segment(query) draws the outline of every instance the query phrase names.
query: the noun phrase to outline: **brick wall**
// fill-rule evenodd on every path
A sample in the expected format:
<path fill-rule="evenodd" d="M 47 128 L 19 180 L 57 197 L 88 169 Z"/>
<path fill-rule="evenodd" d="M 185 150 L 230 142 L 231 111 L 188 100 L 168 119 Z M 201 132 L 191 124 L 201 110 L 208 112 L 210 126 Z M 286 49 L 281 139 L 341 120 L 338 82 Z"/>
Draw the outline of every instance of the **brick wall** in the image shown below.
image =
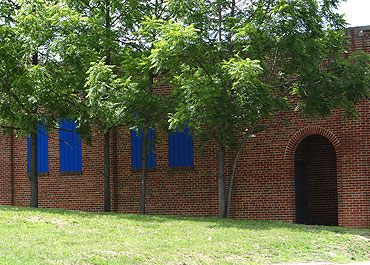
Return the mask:
<path fill-rule="evenodd" d="M 103 150 L 102 148 L 103 136 L 96 135 L 92 146 L 87 145 L 83 145 L 82 153 L 83 159 L 83 169 L 82 174 L 68 174 L 60 172 L 60 168 L 59 139 L 58 131 L 49 134 L 48 144 L 49 152 L 49 174 L 39 174 L 39 207 L 60 208 L 90 211 L 102 211 L 103 207 L 102 203 L 103 199 L 102 181 L 103 163 Z M 15 176 L 14 187 L 15 191 L 14 198 L 14 204 L 21 206 L 29 206 L 29 201 L 30 191 L 27 170 L 27 141 L 25 137 L 15 138 L 14 149 L 16 154 L 15 163 Z"/>
<path fill-rule="evenodd" d="M 12 186 L 14 179 L 14 172 L 12 166 L 12 159 L 14 158 L 12 144 L 13 135 L 6 135 L 1 133 L 0 142 L 0 169 L 1 167 L 0 174 L 0 204 L 5 205 L 9 205 L 13 204 L 13 191 Z"/>
<path fill-rule="evenodd" d="M 237 169 L 230 214 L 232 218 L 258 220 L 272 220 L 290 222 L 295 222 L 294 155 L 299 144 L 311 135 L 315 135 L 327 144 L 322 152 L 323 143 L 312 150 L 313 156 L 311 160 L 318 164 L 328 155 L 323 154 L 332 147 L 335 151 L 336 161 L 326 162 L 336 168 L 338 223 L 341 226 L 363 228 L 370 228 L 370 176 L 369 171 L 370 153 L 370 123 L 369 102 L 365 101 L 358 105 L 359 119 L 353 122 L 344 120 L 342 111 L 335 111 L 331 117 L 314 121 L 303 119 L 295 113 L 280 113 L 276 118 L 278 123 L 288 118 L 292 120 L 290 125 L 273 126 L 268 132 L 259 133 L 256 137 L 248 140 L 242 152 Z M 170 169 L 168 163 L 168 140 L 166 135 L 156 132 L 161 140 L 156 146 L 156 170 L 148 172 L 147 189 L 147 213 L 190 216 L 217 216 L 217 148 L 210 143 L 202 157 L 196 149 L 197 143 L 195 138 L 194 168 Z M 65 208 L 92 211 L 103 211 L 103 135 L 96 132 L 91 145 L 82 144 L 82 174 L 61 174 L 59 168 L 59 150 L 58 133 L 54 131 L 49 139 L 49 174 L 40 176 L 39 185 L 40 198 L 39 207 Z M 115 211 L 129 213 L 139 213 L 140 173 L 131 170 L 131 145 L 129 129 L 121 127 L 111 134 L 111 154 L 112 170 L 111 175 L 112 207 Z M 0 161 L 2 168 L 0 175 L 0 204 L 12 204 L 26 207 L 29 203 L 29 183 L 27 173 L 27 143 L 25 138 L 15 138 L 12 143 L 9 136 L 0 136 Z M 349 29 L 352 50 L 368 50 L 369 38 L 366 30 L 361 33 L 361 28 Z M 156 92 L 168 95 L 170 87 L 161 85 Z M 230 168 L 232 154 L 228 151 L 226 167 L 227 173 Z M 10 160 L 13 159 L 13 174 Z M 10 192 L 14 183 L 14 193 Z M 323 201 L 319 195 L 317 201 Z M 311 189 L 318 190 L 312 185 Z M 321 171 L 317 175 L 326 173 Z"/>

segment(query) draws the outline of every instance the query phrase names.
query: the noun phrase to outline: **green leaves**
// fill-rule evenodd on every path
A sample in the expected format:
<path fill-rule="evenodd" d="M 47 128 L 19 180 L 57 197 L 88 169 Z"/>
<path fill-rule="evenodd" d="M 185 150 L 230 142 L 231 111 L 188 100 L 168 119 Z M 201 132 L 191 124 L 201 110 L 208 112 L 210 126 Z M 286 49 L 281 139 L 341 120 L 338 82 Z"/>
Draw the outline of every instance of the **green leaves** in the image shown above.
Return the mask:
<path fill-rule="evenodd" d="M 88 75 L 85 86 L 87 87 L 86 94 L 86 103 L 88 107 L 89 117 L 93 121 L 97 123 L 100 129 L 104 132 L 108 131 L 111 128 L 119 124 L 120 118 L 119 114 L 123 112 L 125 108 L 124 94 L 126 91 L 124 87 L 125 85 L 114 73 L 114 66 L 105 64 L 105 57 L 100 62 L 91 64 L 91 68 L 87 71 Z"/>
<path fill-rule="evenodd" d="M 347 108 L 368 95 L 368 55 L 358 55 L 349 60 L 342 59 L 346 49 L 346 41 L 343 31 L 345 24 L 342 18 L 333 11 L 339 1 L 334 0 L 314 1 L 284 0 L 264 1 L 212 0 L 186 1 L 170 0 L 164 1 L 81 1 L 7 0 L 1 2 L 0 31 L 0 69 L 1 99 L 3 103 L 14 102 L 16 107 L 2 110 L 5 116 L 20 108 L 22 114 L 38 113 L 52 117 L 59 115 L 73 117 L 92 115 L 101 124 L 107 120 L 107 125 L 101 126 L 103 130 L 120 122 L 132 126 L 145 126 L 148 112 L 153 121 L 148 126 L 153 127 L 168 113 L 171 105 L 164 96 L 155 93 L 155 86 L 164 82 L 170 82 L 175 88 L 171 101 L 177 104 L 176 113 L 172 115 L 175 124 L 190 122 L 195 130 L 210 132 L 210 138 L 227 139 L 228 144 L 233 145 L 230 134 L 254 127 L 278 109 L 285 109 L 288 96 L 293 94 L 300 99 L 298 108 L 310 116 L 325 115 L 336 106 Z M 32 58 L 36 54 L 39 63 L 32 66 Z M 85 96 L 87 100 L 75 104 Z M 134 120 L 131 113 L 137 113 Z M 8 8 L 16 3 L 15 8 Z"/>
<path fill-rule="evenodd" d="M 182 22 L 176 23 L 172 20 L 166 21 L 158 21 L 157 24 L 161 23 L 157 28 L 160 33 L 158 39 L 154 43 L 154 48 L 151 52 L 150 59 L 152 60 L 153 64 L 158 73 L 165 72 L 169 69 L 175 71 L 177 67 L 182 67 L 180 60 L 184 57 L 192 58 L 192 57 L 197 51 L 197 47 L 196 45 L 199 41 L 197 33 L 193 25 L 185 26 Z"/>
<path fill-rule="evenodd" d="M 175 88 L 174 96 L 179 104 L 170 121 L 177 125 L 190 120 L 193 131 L 207 134 L 207 139 L 213 139 L 234 147 L 236 140 L 230 135 L 249 128 L 249 132 L 261 125 L 261 121 L 268 117 L 276 111 L 287 109 L 289 95 L 294 91 L 295 96 L 301 99 L 296 102 L 303 113 L 312 117 L 326 115 L 337 106 L 350 109 L 352 105 L 368 94 L 367 72 L 369 60 L 366 55 L 350 60 L 344 60 L 346 41 L 343 30 L 345 24 L 342 17 L 332 12 L 339 1 L 307 1 L 291 0 L 242 2 L 238 1 L 212 1 L 208 0 L 184 2 L 168 0 L 168 6 L 174 13 L 173 19 L 156 27 L 159 31 L 159 39 L 155 44 L 151 57 L 154 66 L 159 73 L 164 72 Z M 352 76 L 351 82 L 348 76 Z"/>
<path fill-rule="evenodd" d="M 43 124 L 50 129 L 58 126 L 59 117 L 67 116 L 78 99 L 76 95 L 78 84 L 78 78 L 74 77 L 81 68 L 67 63 L 61 44 L 65 43 L 79 22 L 78 16 L 68 8 L 60 1 L 44 1 L 16 1 L 15 10 L 7 10 L 7 21 L 0 25 L 0 58 L 1 64 L 0 71 L 1 75 L 0 82 L 0 114 L 2 122 L 6 125 L 19 128 L 19 133 L 36 132 L 38 122 Z"/>
<path fill-rule="evenodd" d="M 157 73 L 154 72 L 150 55 L 153 48 L 153 44 L 157 39 L 158 28 L 166 21 L 161 19 L 168 13 L 163 13 L 164 3 L 149 1 L 96 1 L 96 6 L 86 6 L 91 12 L 82 11 L 89 17 L 89 22 L 98 35 L 90 35 L 91 32 L 84 33 L 82 37 L 86 38 L 92 49 L 102 59 L 92 58 L 86 81 L 86 105 L 89 119 L 85 122 L 95 121 L 104 132 L 117 125 L 124 125 L 147 132 L 152 128 L 158 128 L 167 122 L 165 118 L 168 112 L 169 100 L 165 95 L 160 95 L 154 91 L 154 86 L 158 85 L 160 81 Z M 80 3 L 72 1 L 74 6 L 82 7 Z"/>

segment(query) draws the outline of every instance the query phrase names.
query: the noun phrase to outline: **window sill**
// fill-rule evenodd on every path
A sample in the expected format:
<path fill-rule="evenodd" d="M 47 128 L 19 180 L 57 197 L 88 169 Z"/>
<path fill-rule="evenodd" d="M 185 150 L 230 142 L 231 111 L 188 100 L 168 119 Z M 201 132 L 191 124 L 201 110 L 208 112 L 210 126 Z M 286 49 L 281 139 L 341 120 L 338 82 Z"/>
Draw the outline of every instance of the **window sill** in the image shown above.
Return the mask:
<path fill-rule="evenodd" d="M 140 168 L 133 168 L 130 170 L 134 173 L 138 173 L 141 172 L 142 169 Z M 156 171 L 156 168 L 147 168 L 147 172 L 152 172 Z"/>
<path fill-rule="evenodd" d="M 49 174 L 49 172 L 38 172 L 38 176 L 48 176 Z M 27 173 L 28 176 L 30 176 L 30 173 Z"/>
<path fill-rule="evenodd" d="M 58 175 L 63 176 L 77 176 L 82 175 L 82 171 L 62 171 L 58 173 L 60 174 Z"/>
<path fill-rule="evenodd" d="M 172 166 L 174 167 L 170 167 L 169 170 L 172 171 L 192 171 L 194 170 L 194 166 Z"/>

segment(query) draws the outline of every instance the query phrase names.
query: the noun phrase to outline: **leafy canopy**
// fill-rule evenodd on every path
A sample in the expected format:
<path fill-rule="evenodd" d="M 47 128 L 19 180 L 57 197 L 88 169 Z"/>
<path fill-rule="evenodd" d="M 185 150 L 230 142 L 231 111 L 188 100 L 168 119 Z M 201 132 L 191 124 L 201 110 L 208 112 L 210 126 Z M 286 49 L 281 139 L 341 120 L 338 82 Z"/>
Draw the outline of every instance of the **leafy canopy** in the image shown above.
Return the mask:
<path fill-rule="evenodd" d="M 155 20 L 161 37 L 156 43 L 151 58 L 158 72 L 168 73 L 167 78 L 174 85 L 178 106 L 171 120 L 173 126 L 190 122 L 196 133 L 206 139 L 215 139 L 219 144 L 232 147 L 236 145 L 238 132 L 257 131 L 264 127 L 264 121 L 278 111 L 290 109 L 299 109 L 304 114 L 312 117 L 328 115 L 333 108 L 340 107 L 350 109 L 354 104 L 368 95 L 369 59 L 365 54 L 354 55 L 348 60 L 344 58 L 346 51 L 346 39 L 344 33 L 345 22 L 342 17 L 334 12 L 339 2 L 335 0 L 309 1 L 293 0 L 258 0 L 254 1 L 236 0 L 205 0 L 189 1 L 167 0 L 168 6 L 173 16 L 172 21 Z"/>
<path fill-rule="evenodd" d="M 9 1 L 1 2 L 0 9 L 5 12 L 1 14 L 0 25 L 0 119 L 3 124 L 18 128 L 20 133 L 37 132 L 37 124 L 42 124 L 51 129 L 58 124 L 58 119 L 67 114 L 68 106 L 73 105 L 77 98 L 75 82 L 70 82 L 76 78 L 76 68 L 68 64 L 63 60 L 68 57 L 63 51 L 60 44 L 68 41 L 69 36 L 73 35 L 74 26 L 79 19 L 77 15 L 64 5 L 56 1 L 22 1 Z"/>

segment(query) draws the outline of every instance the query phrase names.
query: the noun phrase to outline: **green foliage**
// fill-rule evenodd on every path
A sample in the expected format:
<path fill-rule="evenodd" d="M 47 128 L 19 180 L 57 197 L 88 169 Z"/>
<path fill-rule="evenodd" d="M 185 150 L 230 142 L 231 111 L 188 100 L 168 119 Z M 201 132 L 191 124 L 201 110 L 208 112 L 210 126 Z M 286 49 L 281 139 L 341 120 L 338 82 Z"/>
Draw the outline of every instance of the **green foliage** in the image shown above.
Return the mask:
<path fill-rule="evenodd" d="M 59 117 L 67 114 L 66 110 L 77 101 L 76 86 L 71 76 L 76 75 L 77 69 L 65 64 L 64 60 L 64 54 L 60 52 L 59 44 L 66 41 L 77 19 L 72 11 L 60 3 L 53 1 L 17 1 L 14 10 L 7 9 L 7 19 L 0 24 L 0 65 L 0 119 L 3 124 L 17 128 L 19 133 L 35 132 L 38 124 L 43 123 L 49 130 L 57 126 Z"/>
<path fill-rule="evenodd" d="M 13 17 L 15 10 L 17 10 L 19 7 L 15 2 L 14 0 L 2 0 L 0 3 L 0 26 L 1 24 L 10 23 L 12 20 L 13 22 Z"/>
<path fill-rule="evenodd" d="M 84 10 L 92 27 L 97 27 L 93 35 L 89 37 L 88 34 L 81 36 L 88 38 L 91 45 L 101 59 L 99 63 L 92 63 L 88 73 L 86 88 L 87 105 L 93 121 L 97 121 L 101 128 L 105 131 L 116 125 L 125 125 L 146 132 L 153 128 L 162 126 L 166 121 L 167 109 L 169 105 L 167 97 L 153 93 L 153 88 L 157 83 L 157 75 L 153 74 L 150 56 L 155 34 L 152 27 L 148 23 L 150 17 L 160 15 L 163 10 L 163 5 L 149 1 L 109 1 L 111 23 L 108 28 L 105 20 L 107 7 L 103 5 L 106 1 L 97 1 L 81 9 L 81 2 L 76 2 L 77 9 Z M 99 48 L 99 43 L 104 44 Z M 107 55 L 110 61 L 107 62 Z"/>
<path fill-rule="evenodd" d="M 236 146 L 236 134 L 247 129 L 252 133 L 264 126 L 263 122 L 277 110 L 298 109 L 305 115 L 313 117 L 328 115 L 333 108 L 340 107 L 350 110 L 353 105 L 368 96 L 369 76 L 369 57 L 362 53 L 348 59 L 343 59 L 346 52 L 346 40 L 344 34 L 345 21 L 333 11 L 339 1 L 284 1 L 238 1 L 216 0 L 184 1 L 168 0 L 168 6 L 175 16 L 169 22 L 157 21 L 160 37 L 151 56 L 154 65 L 159 72 L 166 72 L 169 81 L 174 85 L 176 97 L 179 103 L 176 113 L 172 115 L 172 126 L 190 121 L 197 134 L 231 147 Z M 290 105 L 292 96 L 296 98 L 295 106 Z"/>
<path fill-rule="evenodd" d="M 86 97 L 89 108 L 89 113 L 88 117 L 93 119 L 104 133 L 118 124 L 119 118 L 118 112 L 121 112 L 125 107 L 124 102 L 122 102 L 119 92 L 122 92 L 120 88 L 120 83 L 116 80 L 117 76 L 113 73 L 114 66 L 110 65 L 106 65 L 103 61 L 96 63 L 92 63 L 88 73 L 86 84 L 88 88 Z"/>
<path fill-rule="evenodd" d="M 79 101 L 81 80 L 78 74 L 82 69 L 80 64 L 69 64 L 71 61 L 75 62 L 67 51 L 76 35 L 76 28 L 83 24 L 80 16 L 67 7 L 62 1 L 45 0 L 24 0 L 1 2 L 0 8 L 3 13 L 0 18 L 0 126 L 16 129 L 17 134 L 30 134 L 30 157 L 29 161 L 30 169 L 30 206 L 38 207 L 37 143 L 37 132 L 40 125 L 49 131 L 59 127 L 59 119 L 64 118 L 70 119 L 76 115 L 75 107 Z"/>
<path fill-rule="evenodd" d="M 340 107 L 353 115 L 353 105 L 369 96 L 369 56 L 363 53 L 353 54 L 346 58 L 346 39 L 344 34 L 345 20 L 333 11 L 340 0 L 258 0 L 254 1 L 234 0 L 149 0 L 145 1 L 125 0 L 6 0 L 0 2 L 0 122 L 5 125 L 19 128 L 19 133 L 36 132 L 39 123 L 50 129 L 57 127 L 59 118 L 75 119 L 80 134 L 88 138 L 93 124 L 98 124 L 101 131 L 106 132 L 115 126 L 124 125 L 140 130 L 146 135 L 151 128 L 167 128 L 167 117 L 170 112 L 170 129 L 190 126 L 203 144 L 210 140 L 216 141 L 221 150 L 237 148 L 240 133 L 252 134 L 268 127 L 270 118 L 278 111 L 299 110 L 304 116 L 315 117 L 329 115 L 331 110 Z M 174 86 L 172 97 L 154 92 L 154 87 L 166 82 Z"/>
<path fill-rule="evenodd" d="M 167 3 L 172 15 L 172 20 L 162 21 L 155 18 L 152 23 L 158 31 L 159 39 L 155 42 L 151 57 L 153 64 L 159 73 L 166 73 L 166 78 L 174 87 L 174 97 L 177 103 L 176 111 L 170 116 L 171 127 L 178 127 L 188 123 L 200 140 L 201 147 L 210 140 L 216 142 L 218 149 L 218 175 L 219 217 L 227 217 L 232 193 L 232 185 L 239 155 L 247 136 L 268 128 L 273 115 L 279 111 L 300 110 L 301 114 L 312 117 L 329 115 L 331 110 L 337 107 L 346 108 L 349 113 L 353 113 L 353 105 L 369 96 L 369 74 L 370 60 L 368 55 L 362 54 L 348 60 L 344 59 L 346 44 L 344 29 L 345 23 L 342 17 L 333 12 L 339 1 L 333 0 L 258 0 L 254 1 L 232 0 L 192 0 L 188 1 L 168 0 Z M 236 150 L 229 180 L 227 202 L 225 179 L 225 149 Z M 244 140 L 239 140 L 242 133 Z"/>

